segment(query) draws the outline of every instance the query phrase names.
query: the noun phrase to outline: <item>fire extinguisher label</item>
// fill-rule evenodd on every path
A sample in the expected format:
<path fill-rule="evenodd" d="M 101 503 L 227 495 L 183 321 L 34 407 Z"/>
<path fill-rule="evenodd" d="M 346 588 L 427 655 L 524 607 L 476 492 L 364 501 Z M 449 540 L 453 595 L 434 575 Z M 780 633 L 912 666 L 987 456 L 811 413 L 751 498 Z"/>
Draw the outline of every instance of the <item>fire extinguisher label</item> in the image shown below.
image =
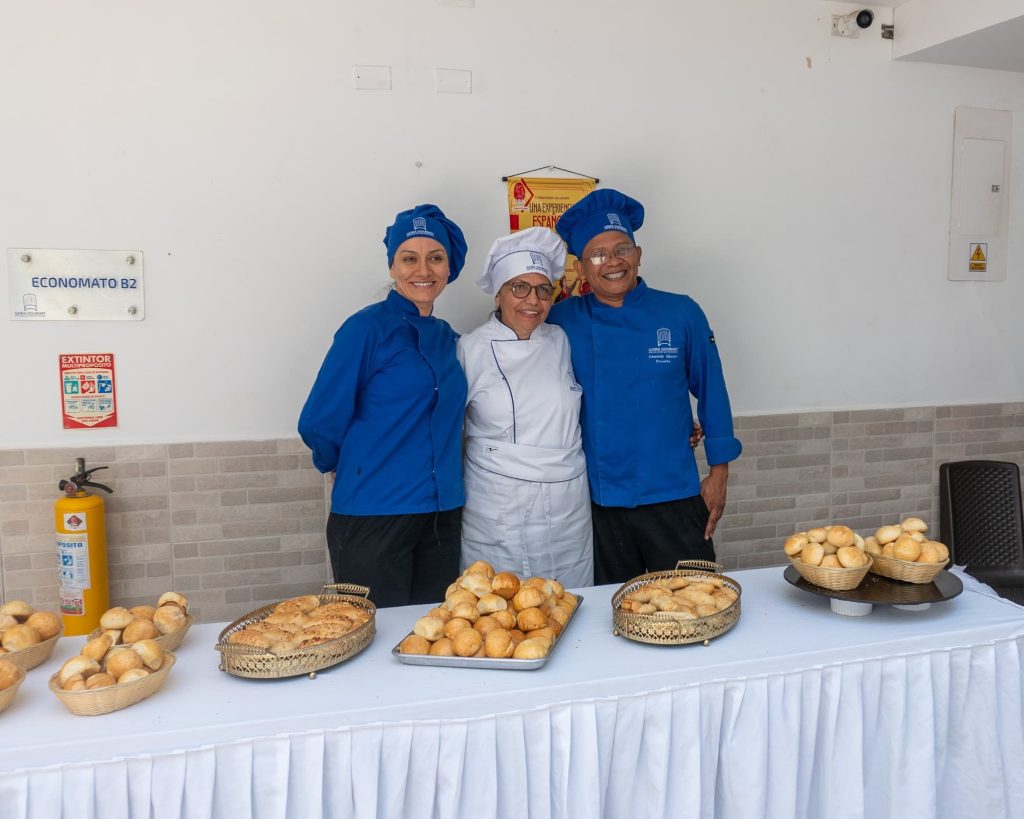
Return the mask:
<path fill-rule="evenodd" d="M 68 531 L 85 531 L 86 525 L 86 517 L 84 514 L 72 513 L 63 513 L 63 528 Z"/>
<path fill-rule="evenodd" d="M 62 600 L 65 590 L 76 592 L 80 598 L 82 590 L 91 586 L 88 553 L 88 534 L 83 533 L 73 536 L 58 535 L 56 541 L 59 563 L 59 574 Z"/>

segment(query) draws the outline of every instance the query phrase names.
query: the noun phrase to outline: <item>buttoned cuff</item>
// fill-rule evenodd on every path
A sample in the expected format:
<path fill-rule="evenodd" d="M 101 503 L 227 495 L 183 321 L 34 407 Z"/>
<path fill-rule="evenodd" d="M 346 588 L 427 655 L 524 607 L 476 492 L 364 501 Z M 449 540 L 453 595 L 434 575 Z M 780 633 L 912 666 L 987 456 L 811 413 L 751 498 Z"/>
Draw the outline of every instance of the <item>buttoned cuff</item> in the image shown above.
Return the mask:
<path fill-rule="evenodd" d="M 703 442 L 707 461 L 709 465 L 716 465 L 730 462 L 738 458 L 742 450 L 742 445 L 738 438 L 731 437 L 704 437 Z"/>

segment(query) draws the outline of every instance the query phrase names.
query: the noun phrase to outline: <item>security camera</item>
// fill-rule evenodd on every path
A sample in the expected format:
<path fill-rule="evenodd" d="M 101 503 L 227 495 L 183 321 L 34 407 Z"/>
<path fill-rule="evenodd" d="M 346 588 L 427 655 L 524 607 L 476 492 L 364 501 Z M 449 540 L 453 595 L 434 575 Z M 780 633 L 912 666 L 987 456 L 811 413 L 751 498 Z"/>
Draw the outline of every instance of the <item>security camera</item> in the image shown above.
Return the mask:
<path fill-rule="evenodd" d="M 849 37 L 857 37 L 859 29 L 868 29 L 874 22 L 874 13 L 868 9 L 862 9 L 845 15 L 832 15 L 832 36 Z"/>

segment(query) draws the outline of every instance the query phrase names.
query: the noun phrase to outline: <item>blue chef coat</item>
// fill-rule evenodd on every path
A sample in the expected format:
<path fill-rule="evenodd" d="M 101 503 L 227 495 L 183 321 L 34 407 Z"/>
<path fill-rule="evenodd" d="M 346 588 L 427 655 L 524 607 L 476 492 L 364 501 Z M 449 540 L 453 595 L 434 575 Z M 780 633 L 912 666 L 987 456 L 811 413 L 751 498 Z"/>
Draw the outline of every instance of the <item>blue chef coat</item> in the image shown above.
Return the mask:
<path fill-rule="evenodd" d="M 303 441 L 311 448 L 314 465 L 322 472 L 336 471 L 331 506 L 332 513 L 361 516 L 407 514 L 450 510 L 465 504 L 461 465 L 461 434 L 467 391 L 466 378 L 456 356 L 457 335 L 444 320 L 421 316 L 413 303 L 393 290 L 384 301 L 368 306 L 346 320 L 336 334 L 300 416 L 298 428 Z"/>
<path fill-rule="evenodd" d="M 581 422 L 592 501 L 604 506 L 632 507 L 695 496 L 700 493 L 700 478 L 689 440 L 693 425 L 690 394 L 696 396 L 698 416 L 705 433 L 704 445 L 709 465 L 724 463 L 738 458 L 742 444 L 734 437 L 732 415 L 718 351 L 706 317 L 695 301 L 687 296 L 654 290 L 642 280 L 627 294 L 621 308 L 600 303 L 593 294 L 561 301 L 552 307 L 547 321 L 562 327 L 570 340 L 573 370 L 584 391 Z"/>

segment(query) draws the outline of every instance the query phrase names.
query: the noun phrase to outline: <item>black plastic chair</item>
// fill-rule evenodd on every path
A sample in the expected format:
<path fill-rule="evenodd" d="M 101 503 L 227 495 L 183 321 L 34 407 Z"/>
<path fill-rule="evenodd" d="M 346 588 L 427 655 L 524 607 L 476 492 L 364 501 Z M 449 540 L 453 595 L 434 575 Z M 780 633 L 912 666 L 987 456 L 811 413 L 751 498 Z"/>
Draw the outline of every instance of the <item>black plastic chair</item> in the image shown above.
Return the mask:
<path fill-rule="evenodd" d="M 1014 463 L 979 460 L 946 463 L 940 466 L 940 538 L 949 548 L 955 565 L 965 565 L 968 573 L 992 587 L 1003 597 L 1024 605 L 1024 518 L 1019 467 Z"/>

